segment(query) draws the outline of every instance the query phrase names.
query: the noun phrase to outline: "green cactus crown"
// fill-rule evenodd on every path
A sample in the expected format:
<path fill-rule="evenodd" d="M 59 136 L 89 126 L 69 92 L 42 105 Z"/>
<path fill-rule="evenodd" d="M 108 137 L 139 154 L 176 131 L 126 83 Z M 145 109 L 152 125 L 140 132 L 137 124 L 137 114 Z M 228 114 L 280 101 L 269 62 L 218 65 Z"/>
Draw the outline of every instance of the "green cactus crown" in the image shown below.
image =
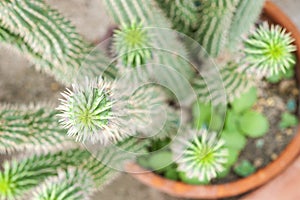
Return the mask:
<path fill-rule="evenodd" d="M 105 132 L 105 130 L 110 131 L 108 125 L 109 121 L 113 118 L 112 109 L 113 101 L 110 95 L 111 91 L 111 86 L 100 79 L 99 81 L 93 82 L 86 81 L 85 86 L 79 85 L 73 85 L 73 91 L 68 90 L 62 95 L 66 98 L 61 100 L 62 104 L 57 109 L 63 113 L 58 115 L 61 117 L 61 123 L 64 127 L 68 129 L 68 135 L 76 137 L 76 140 L 79 141 L 91 140 L 95 142 L 101 141 L 103 143 L 107 143 L 110 139 L 105 137 L 118 137 L 112 133 L 102 134 L 101 131 Z"/>
<path fill-rule="evenodd" d="M 292 45 L 293 39 L 290 34 L 285 32 L 287 31 L 281 27 L 277 25 L 273 25 L 269 26 L 266 22 L 265 24 L 259 26 L 254 33 L 250 34 L 250 36 L 244 42 L 244 47 L 245 59 L 247 70 L 256 72 L 257 74 L 268 75 L 272 75 L 277 74 L 281 72 L 285 72 L 295 64 L 295 59 L 293 53 L 296 49 L 294 45 Z"/>
<path fill-rule="evenodd" d="M 182 136 L 177 138 L 175 142 L 172 145 L 172 151 L 174 156 L 174 160 L 178 165 L 178 169 L 186 173 L 189 178 L 197 178 L 201 181 L 208 181 L 215 177 L 225 169 L 224 167 L 227 161 L 228 152 L 224 147 L 225 142 L 221 140 L 217 139 L 217 134 L 213 132 L 209 133 L 206 129 L 203 129 L 199 131 L 193 130 L 189 130 Z"/>
<path fill-rule="evenodd" d="M 136 67 L 145 64 L 150 59 L 152 54 L 151 51 L 151 41 L 146 30 L 141 23 L 132 22 L 132 23 L 128 25 L 126 24 L 122 25 L 121 29 L 114 32 L 113 43 L 114 48 L 117 55 L 121 57 L 122 63 L 126 66 Z"/>

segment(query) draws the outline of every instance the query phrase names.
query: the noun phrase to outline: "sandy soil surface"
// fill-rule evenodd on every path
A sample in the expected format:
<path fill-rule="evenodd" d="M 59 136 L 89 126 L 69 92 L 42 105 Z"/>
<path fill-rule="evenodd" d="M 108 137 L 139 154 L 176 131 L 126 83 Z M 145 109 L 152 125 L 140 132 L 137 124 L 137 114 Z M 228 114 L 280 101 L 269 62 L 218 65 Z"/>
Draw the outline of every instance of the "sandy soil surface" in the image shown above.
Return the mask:
<path fill-rule="evenodd" d="M 48 77 L 41 73 L 35 71 L 29 62 L 22 56 L 0 45 L 0 103 L 6 102 L 20 104 L 27 104 L 31 102 L 51 101 L 57 103 L 57 98 L 60 96 L 59 93 L 64 88 L 56 83 L 52 78 Z M 70 0 L 66 1 L 54 0 L 46 0 L 52 5 L 61 11 L 66 17 L 70 19 L 84 37 L 90 41 L 94 41 L 104 36 L 111 21 L 107 16 L 103 9 L 101 0 Z M 101 199 L 102 200 L 139 200 L 143 199 L 148 200 L 176 200 L 176 198 L 170 197 L 150 188 L 145 186 L 138 182 L 128 175 L 122 175 L 110 185 L 94 196 L 95 200 Z M 292 17 L 296 24 L 300 27 L 300 12 L 298 12 L 300 5 L 300 0 L 273 0 L 277 3 Z"/>

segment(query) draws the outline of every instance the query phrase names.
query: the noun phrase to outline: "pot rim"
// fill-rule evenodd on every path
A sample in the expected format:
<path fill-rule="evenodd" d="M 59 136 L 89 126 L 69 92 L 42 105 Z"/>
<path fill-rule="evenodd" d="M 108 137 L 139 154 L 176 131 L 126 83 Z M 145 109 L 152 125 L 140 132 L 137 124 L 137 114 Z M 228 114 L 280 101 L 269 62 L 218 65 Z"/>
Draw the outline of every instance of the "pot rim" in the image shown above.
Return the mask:
<path fill-rule="evenodd" d="M 184 198 L 190 198 L 197 199 L 201 198 L 212 199 L 230 197 L 242 194 L 258 187 L 264 184 L 274 178 L 287 168 L 294 159 L 296 158 L 300 151 L 300 125 L 298 125 L 297 133 L 292 140 L 281 153 L 278 158 L 265 167 L 250 176 L 231 182 L 223 184 L 209 185 L 189 185 L 182 182 L 178 182 L 166 179 L 144 169 L 135 163 L 129 163 L 125 166 L 127 170 L 136 172 L 132 176 L 145 184 L 164 192 L 172 196 Z M 282 26 L 289 32 L 291 32 L 292 36 L 295 40 L 294 43 L 297 47 L 296 56 L 297 56 L 296 73 L 296 78 L 299 85 L 300 85 L 300 33 L 297 28 L 290 19 L 290 18 L 285 15 L 282 10 L 273 3 L 267 0 L 263 9 L 263 13 L 273 22 Z"/>

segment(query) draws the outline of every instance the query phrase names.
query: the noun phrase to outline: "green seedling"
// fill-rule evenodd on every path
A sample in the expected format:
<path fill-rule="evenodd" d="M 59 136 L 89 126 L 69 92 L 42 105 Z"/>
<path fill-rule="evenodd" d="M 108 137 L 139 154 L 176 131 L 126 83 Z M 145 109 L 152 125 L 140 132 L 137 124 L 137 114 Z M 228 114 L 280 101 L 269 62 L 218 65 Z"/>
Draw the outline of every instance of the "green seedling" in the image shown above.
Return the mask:
<path fill-rule="evenodd" d="M 242 177 L 246 177 L 252 174 L 256 171 L 256 169 L 249 161 L 245 160 L 244 159 L 241 163 L 234 168 L 234 172 L 238 175 Z"/>
<path fill-rule="evenodd" d="M 161 152 L 152 153 L 149 158 L 149 166 L 154 170 L 158 170 L 163 169 L 167 167 L 171 164 L 173 163 L 172 157 L 172 153 L 168 151 L 159 151 Z"/>
<path fill-rule="evenodd" d="M 244 148 L 246 144 L 247 141 L 245 136 L 242 134 L 238 132 L 234 131 L 228 131 L 226 130 L 221 133 L 221 138 L 225 141 L 225 145 L 230 148 L 233 149 L 240 150 Z"/>
<path fill-rule="evenodd" d="M 282 130 L 283 129 L 295 126 L 298 124 L 298 118 L 294 115 L 287 112 L 286 112 L 282 114 L 280 124 L 279 122 L 279 126 Z"/>
<path fill-rule="evenodd" d="M 242 115 L 242 116 L 239 122 L 240 127 L 244 134 L 249 137 L 254 138 L 260 137 L 266 134 L 269 129 L 269 123 L 267 119 L 263 114 L 253 111 L 249 111 Z"/>
<path fill-rule="evenodd" d="M 231 104 L 233 111 L 237 112 L 235 113 L 240 113 L 249 109 L 256 103 L 257 99 L 257 89 L 254 87 L 253 87 L 248 90 L 250 91 L 248 91 L 240 96 L 240 97 L 235 99 Z"/>

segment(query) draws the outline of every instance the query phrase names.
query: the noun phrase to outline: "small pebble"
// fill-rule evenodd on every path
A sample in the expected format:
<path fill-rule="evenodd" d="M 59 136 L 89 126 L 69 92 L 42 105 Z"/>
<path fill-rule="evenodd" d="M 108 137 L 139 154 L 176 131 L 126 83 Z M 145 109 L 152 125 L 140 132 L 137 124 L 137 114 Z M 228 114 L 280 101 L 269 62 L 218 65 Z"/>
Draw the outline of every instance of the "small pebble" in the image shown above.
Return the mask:
<path fill-rule="evenodd" d="M 256 142 L 256 147 L 258 148 L 262 148 L 264 145 L 264 139 L 258 139 Z"/>
<path fill-rule="evenodd" d="M 261 113 L 263 112 L 263 107 L 259 105 L 257 105 L 253 107 L 254 110 Z"/>
<path fill-rule="evenodd" d="M 273 98 L 276 103 L 275 104 L 276 108 L 278 108 L 278 109 L 283 111 L 284 110 L 286 109 L 286 106 L 282 98 L 283 97 L 278 96 L 274 96 Z"/>
<path fill-rule="evenodd" d="M 296 103 L 295 99 L 289 99 L 286 106 L 288 111 L 293 112 L 296 110 Z"/>
<path fill-rule="evenodd" d="M 285 130 L 286 135 L 288 135 L 288 136 L 293 134 L 293 130 L 290 128 L 289 128 Z"/>
<path fill-rule="evenodd" d="M 276 153 L 272 153 L 271 156 L 272 161 L 273 160 L 277 159 L 278 155 Z"/>
<path fill-rule="evenodd" d="M 296 88 L 295 87 L 292 91 L 292 93 L 294 96 L 298 96 L 299 94 L 299 90 Z"/>
<path fill-rule="evenodd" d="M 285 80 L 281 81 L 281 82 L 279 86 L 279 92 L 283 94 L 285 94 L 289 92 L 291 88 L 294 88 L 294 80 Z"/>
<path fill-rule="evenodd" d="M 262 158 L 258 158 L 254 160 L 254 166 L 258 168 L 259 167 L 261 167 L 263 163 L 263 159 Z"/>
<path fill-rule="evenodd" d="M 283 136 L 279 133 L 280 134 L 276 134 L 275 139 L 277 142 L 282 142 L 283 140 Z"/>
<path fill-rule="evenodd" d="M 268 98 L 267 101 L 267 105 L 270 106 L 274 106 L 274 102 L 273 98 Z"/>
<path fill-rule="evenodd" d="M 259 102 L 260 105 L 266 105 L 267 103 L 268 102 L 264 99 L 261 99 Z"/>
<path fill-rule="evenodd" d="M 51 83 L 51 90 L 54 91 L 58 91 L 59 89 L 59 85 L 56 83 Z"/>

